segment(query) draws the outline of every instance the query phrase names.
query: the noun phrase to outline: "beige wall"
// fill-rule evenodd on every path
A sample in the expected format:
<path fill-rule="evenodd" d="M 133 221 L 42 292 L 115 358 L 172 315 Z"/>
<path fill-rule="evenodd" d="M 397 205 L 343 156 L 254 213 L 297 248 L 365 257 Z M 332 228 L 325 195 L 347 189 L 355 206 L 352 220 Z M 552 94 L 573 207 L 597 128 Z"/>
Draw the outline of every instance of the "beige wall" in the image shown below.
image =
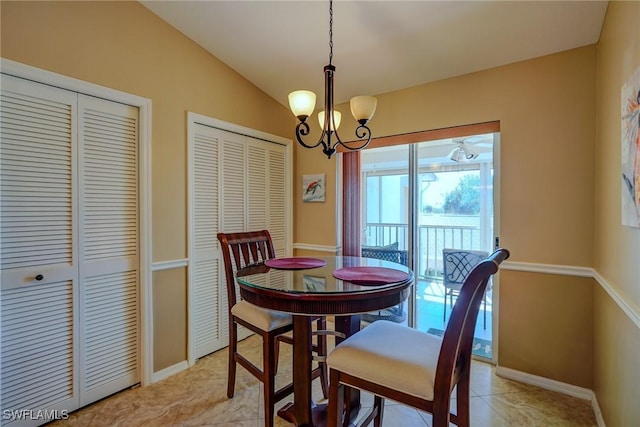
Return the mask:
<path fill-rule="evenodd" d="M 584 278 L 503 270 L 501 276 L 499 339 L 499 351 L 500 365 L 524 372 L 591 389 L 593 385 L 592 371 L 593 367 L 593 279 Z"/>
<path fill-rule="evenodd" d="M 181 268 L 153 272 L 153 313 L 171 313 L 171 315 L 162 315 L 154 316 L 153 323 L 153 339 L 157 349 L 154 354 L 153 367 L 154 372 L 173 365 L 179 361 L 186 360 L 187 336 L 187 294 L 186 290 L 187 276 L 186 268 Z"/>
<path fill-rule="evenodd" d="M 378 96 L 378 109 L 370 125 L 375 137 L 497 120 L 501 122 L 501 243 L 512 251 L 512 260 L 556 264 L 591 266 L 593 259 L 593 183 L 595 112 L 595 47 L 591 46 L 537 59 Z M 333 203 L 307 205 L 299 209 L 296 242 L 323 244 L 336 233 L 310 226 L 324 222 L 335 212 Z M 320 152 L 298 154 L 296 180 L 301 181 L 301 174 L 326 171 L 329 178 L 334 175 L 336 161 L 323 159 Z M 338 108 L 349 119 L 348 105 Z M 336 195 L 329 184 L 328 200 Z M 343 138 L 351 134 L 346 123 Z"/>
<path fill-rule="evenodd" d="M 378 110 L 370 125 L 375 137 L 498 120 L 501 127 L 500 200 L 500 243 L 511 251 L 511 261 L 576 266 L 591 266 L 593 262 L 593 211 L 596 62 L 596 47 L 582 48 L 378 96 Z M 588 321 L 592 309 L 593 281 L 569 276 L 562 277 L 513 271 L 503 275 L 500 282 L 499 365 L 590 388 L 592 388 L 591 325 Z M 335 206 L 331 203 L 300 207 L 297 218 L 297 242 L 335 245 L 335 230 L 326 230 L 326 218 L 332 218 Z M 335 172 L 335 160 L 327 161 L 317 151 L 297 158 L 297 181 L 305 173 L 320 173 L 322 165 L 330 178 Z M 558 349 L 543 351 L 545 344 L 560 345 Z M 580 363 L 575 363 L 575 349 L 580 349 Z M 339 108 L 349 118 L 348 106 Z M 534 351 L 528 351 L 537 342 L 541 346 Z M 324 222 L 322 229 L 309 226 Z M 329 189 L 328 200 L 336 195 Z M 346 125 L 343 138 L 350 134 Z"/>
<path fill-rule="evenodd" d="M 594 389 L 607 426 L 623 426 L 640 425 L 640 406 L 637 401 L 640 394 L 640 264 L 640 229 L 621 226 L 621 108 L 620 91 L 623 84 L 640 65 L 640 2 L 615 2 L 609 3 L 605 22 L 598 48 L 597 72 L 598 76 L 597 95 L 597 111 L 595 197 L 595 249 L 594 266 L 632 314 L 625 313 L 610 295 L 598 288 L 595 293 L 594 304 L 595 343 L 594 350 Z"/>
<path fill-rule="evenodd" d="M 186 258 L 186 114 L 190 111 L 288 138 L 295 120 L 290 112 L 211 55 L 136 2 L 15 2 L 1 1 L 1 57 L 64 75 L 151 99 L 152 103 L 152 186 L 153 262 Z M 164 325 L 185 325 L 185 274 L 163 272 L 154 274 L 154 296 L 154 325 L 163 329 L 155 331 L 155 370 L 186 360 L 186 339 L 184 327 L 164 330 Z M 181 293 L 175 304 L 165 303 Z"/>

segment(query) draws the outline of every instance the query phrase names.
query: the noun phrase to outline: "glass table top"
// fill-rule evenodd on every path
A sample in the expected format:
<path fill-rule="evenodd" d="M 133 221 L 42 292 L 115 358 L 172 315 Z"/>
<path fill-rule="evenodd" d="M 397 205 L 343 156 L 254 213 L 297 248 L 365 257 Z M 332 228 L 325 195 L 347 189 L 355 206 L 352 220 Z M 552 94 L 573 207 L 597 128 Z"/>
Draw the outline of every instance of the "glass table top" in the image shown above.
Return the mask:
<path fill-rule="evenodd" d="M 255 274 L 236 276 L 237 281 L 243 285 L 255 288 L 274 289 L 290 293 L 311 294 L 376 292 L 388 287 L 393 287 L 413 280 L 413 272 L 406 266 L 393 262 L 370 258 L 338 256 L 331 257 L 313 257 L 313 259 L 325 261 L 324 265 L 318 267 L 308 268 L 303 267 L 293 259 L 290 265 L 296 269 L 282 269 L 270 268 L 264 265 L 258 267 Z M 350 278 L 352 281 L 337 279 L 334 274 L 338 270 L 337 275 Z M 286 260 L 279 265 L 287 265 Z M 304 258 L 309 261 L 309 256 Z M 319 262 L 315 264 L 323 264 Z"/>

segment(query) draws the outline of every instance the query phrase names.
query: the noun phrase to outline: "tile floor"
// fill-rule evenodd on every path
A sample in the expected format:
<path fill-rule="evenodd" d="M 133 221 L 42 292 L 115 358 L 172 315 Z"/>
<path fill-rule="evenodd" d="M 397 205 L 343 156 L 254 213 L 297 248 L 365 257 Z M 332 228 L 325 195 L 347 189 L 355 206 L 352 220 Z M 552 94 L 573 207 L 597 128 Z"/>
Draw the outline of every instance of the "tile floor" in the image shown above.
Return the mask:
<path fill-rule="evenodd" d="M 238 367 L 235 397 L 231 399 L 226 398 L 226 379 L 227 353 L 224 349 L 201 359 L 191 368 L 162 381 L 146 387 L 138 387 L 118 393 L 71 414 L 70 419 L 51 423 L 54 427 L 75 426 L 89 427 L 96 426 L 172 426 L 260 427 L 264 425 L 261 384 L 242 368 Z M 473 361 L 471 377 L 471 427 L 552 426 L 597 426 L 595 417 L 588 401 L 504 379 L 496 376 L 492 365 Z M 429 414 L 387 401 L 384 422 L 384 427 L 431 427 L 431 418 Z M 277 382 L 281 385 L 291 380 L 291 346 L 282 345 Z M 254 336 L 240 342 L 241 350 L 254 361 L 260 360 L 260 339 Z M 314 381 L 313 392 L 315 401 L 323 400 L 318 381 Z M 369 394 L 362 397 L 363 406 L 371 406 L 373 399 Z M 291 426 L 288 422 L 276 417 L 275 426 Z M 283 406 L 289 399 L 285 398 L 276 408 Z"/>

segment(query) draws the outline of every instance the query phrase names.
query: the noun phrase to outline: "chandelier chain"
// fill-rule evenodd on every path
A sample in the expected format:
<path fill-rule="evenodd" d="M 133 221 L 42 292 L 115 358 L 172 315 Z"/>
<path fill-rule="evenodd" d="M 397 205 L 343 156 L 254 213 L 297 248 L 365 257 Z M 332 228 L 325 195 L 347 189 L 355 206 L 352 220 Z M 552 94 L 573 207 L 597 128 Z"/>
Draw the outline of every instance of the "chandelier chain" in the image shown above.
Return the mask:
<path fill-rule="evenodd" d="M 333 2 L 334 1 L 330 0 L 329 15 L 330 13 L 329 28 L 329 46 L 330 50 L 329 59 L 329 64 L 332 65 L 333 51 Z"/>

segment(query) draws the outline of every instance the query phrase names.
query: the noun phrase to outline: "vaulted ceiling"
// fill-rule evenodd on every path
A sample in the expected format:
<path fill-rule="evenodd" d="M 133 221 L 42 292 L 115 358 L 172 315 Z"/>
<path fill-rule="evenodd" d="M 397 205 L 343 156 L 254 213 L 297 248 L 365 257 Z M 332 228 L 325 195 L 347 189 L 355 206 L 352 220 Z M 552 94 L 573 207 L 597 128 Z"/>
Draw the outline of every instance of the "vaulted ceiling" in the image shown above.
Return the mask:
<path fill-rule="evenodd" d="M 347 101 L 352 96 L 363 94 L 375 95 L 596 43 L 599 37 L 607 7 L 607 1 L 338 1 L 334 3 L 334 24 L 333 31 L 336 103 Z M 329 61 L 329 1 L 270 1 L 141 1 L 143 5 L 190 38 L 282 104 L 288 106 L 287 95 L 293 90 L 308 89 L 318 93 L 318 104 L 323 102 L 324 83 L 323 68 Z"/>

